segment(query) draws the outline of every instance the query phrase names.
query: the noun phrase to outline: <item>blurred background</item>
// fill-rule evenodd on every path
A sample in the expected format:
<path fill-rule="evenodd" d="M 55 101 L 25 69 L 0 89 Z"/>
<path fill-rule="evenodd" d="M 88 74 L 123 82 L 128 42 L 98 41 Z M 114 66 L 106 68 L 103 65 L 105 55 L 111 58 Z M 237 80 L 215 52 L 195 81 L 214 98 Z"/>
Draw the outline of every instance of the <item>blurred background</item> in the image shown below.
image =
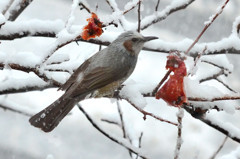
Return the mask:
<path fill-rule="evenodd" d="M 127 150 L 111 141 L 100 133 L 89 123 L 81 112 L 75 107 L 71 114 L 51 133 L 44 133 L 28 124 L 28 117 L 20 114 L 0 109 L 0 158 L 7 159 L 74 159 L 78 158 L 89 159 L 97 158 L 106 159 L 117 159 L 130 158 Z M 141 132 L 144 132 L 142 141 L 143 153 L 147 154 L 152 159 L 168 159 L 173 158 L 176 143 L 177 131 L 177 127 L 164 123 L 160 122 L 148 117 L 146 121 L 142 121 L 142 114 L 140 114 L 126 102 L 122 101 L 121 104 L 126 122 L 126 126 L 133 141 L 137 141 Z M 186 38 L 195 39 L 204 27 L 204 23 L 210 16 L 216 12 L 216 8 L 223 3 L 223 0 L 197 0 L 188 7 L 171 15 L 165 20 L 148 28 L 142 32 L 145 35 L 154 35 L 165 41 L 173 42 L 177 42 Z M 225 137 L 224 135 L 201 122 L 192 118 L 187 112 L 183 120 L 183 143 L 180 156 L 185 159 L 204 159 L 209 158 L 217 149 Z M 66 21 L 70 13 L 72 2 L 71 0 L 34 0 L 31 4 L 19 17 L 17 21 L 36 19 L 50 20 L 61 19 Z M 27 112 L 33 114 L 44 108 L 60 96 L 64 92 L 59 92 L 54 89 L 50 89 L 39 92 L 35 91 L 34 92 L 4 95 L 0 96 L 0 102 L 5 102 L 5 100 L 18 106 Z M 167 54 L 159 54 L 152 52 L 142 51 L 139 60 L 138 65 L 134 73 L 127 82 L 136 81 L 140 82 L 151 79 L 158 81 L 165 73 L 165 62 Z M 200 40 L 201 43 L 206 42 L 215 42 L 227 37 L 231 34 L 233 21 L 240 15 L 240 1 L 230 1 L 224 11 L 206 32 Z M 118 118 L 118 114 L 115 100 L 104 99 L 93 99 L 80 102 L 87 111 L 106 131 L 119 137 L 122 136 L 120 128 L 116 126 L 101 122 L 102 117 L 111 119 Z M 50 38 L 32 37 L 10 41 L 4 41 L 4 46 L 0 46 L 1 51 L 7 52 L 13 54 L 19 51 L 34 51 L 40 54 L 44 47 L 48 46 L 55 41 Z M 80 63 L 97 51 L 99 46 L 80 42 L 79 45 L 71 44 L 58 51 L 59 53 L 70 54 L 71 59 L 77 58 Z M 146 110 L 172 121 L 176 121 L 177 108 L 167 107 L 163 101 L 159 101 L 149 98 Z M 234 71 L 229 77 L 231 86 L 236 90 L 240 91 L 240 82 L 239 55 L 226 55 L 234 67 Z M 100 18 L 112 13 L 110 8 L 104 0 L 87 0 L 92 9 L 98 4 L 98 8 L 97 12 Z M 213 114 L 223 122 L 227 121 L 239 123 L 239 112 L 234 114 L 229 114 L 222 112 L 213 112 Z M 144 0 L 142 8 L 142 17 L 150 15 L 154 12 L 157 0 Z M 230 139 L 228 139 L 218 157 L 231 153 L 240 145 Z M 85 11 L 76 10 L 74 25 L 85 25 L 87 19 L 90 15 Z M 130 21 L 137 22 L 137 9 L 126 14 L 126 18 Z M 158 9 L 160 11 L 170 4 L 171 0 L 161 0 Z M 115 0 L 121 10 L 128 1 L 126 0 Z M 121 32 L 121 28 L 115 28 L 111 26 L 105 31 L 117 31 Z M 9 0 L 1 0 L 0 7 L 6 4 Z M 150 72 L 154 75 L 147 76 L 145 72 Z"/>

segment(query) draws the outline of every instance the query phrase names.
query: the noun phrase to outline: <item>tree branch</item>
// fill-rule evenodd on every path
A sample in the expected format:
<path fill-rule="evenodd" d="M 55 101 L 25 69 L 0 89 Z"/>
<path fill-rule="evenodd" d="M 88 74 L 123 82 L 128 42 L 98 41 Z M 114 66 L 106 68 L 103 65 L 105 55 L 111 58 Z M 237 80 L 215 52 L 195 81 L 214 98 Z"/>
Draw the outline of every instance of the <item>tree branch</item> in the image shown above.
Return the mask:
<path fill-rule="evenodd" d="M 52 84 L 48 84 L 44 86 L 37 86 L 39 85 L 33 86 L 25 86 L 21 88 L 9 88 L 5 90 L 1 90 L 0 93 L 0 95 L 11 94 L 17 93 L 21 93 L 33 91 L 42 91 L 46 89 L 53 88 L 58 88 L 58 86 Z"/>
<path fill-rule="evenodd" d="M 10 15 L 8 19 L 10 21 L 15 21 L 22 12 L 30 5 L 33 0 L 23 0 L 16 6 L 18 7 L 16 7 L 12 10 L 10 11 Z"/>
<path fill-rule="evenodd" d="M 179 112 L 177 114 L 178 126 L 178 130 L 177 141 L 174 155 L 174 159 L 178 159 L 179 157 L 180 150 L 182 145 L 183 140 L 182 139 L 182 121 L 184 114 L 184 112 L 182 108 L 179 108 Z"/>
<path fill-rule="evenodd" d="M 148 22 L 146 22 L 142 25 L 141 30 L 143 30 L 154 24 L 159 22 L 165 19 L 171 14 L 178 11 L 182 10 L 189 6 L 191 3 L 195 1 L 196 0 L 188 0 L 188 2 L 187 3 L 183 3 L 182 5 L 175 7 L 170 6 L 166 7 L 168 9 L 161 11 L 163 12 L 160 12 L 157 16 L 156 15 L 154 19 L 149 22 L 150 21 L 146 20 Z M 143 19 L 144 22 L 146 18 L 147 19 L 150 17 L 147 17 Z M 173 8 L 170 8 L 171 7 Z"/>
<path fill-rule="evenodd" d="M 140 34 L 141 28 L 141 6 L 142 0 L 139 0 L 138 9 L 138 28 L 137 30 Z"/>
<path fill-rule="evenodd" d="M 22 71 L 27 73 L 32 72 L 33 72 L 40 78 L 46 82 L 50 83 L 50 85 L 60 86 L 62 84 L 52 79 L 50 79 L 44 74 L 40 72 L 37 68 L 27 67 L 22 66 L 18 64 L 10 63 L 8 64 L 6 64 L 10 67 L 15 70 L 17 70 Z M 4 68 L 5 66 L 5 64 L 1 63 L 0 64 L 0 69 L 1 67 Z"/>
<path fill-rule="evenodd" d="M 167 120 L 157 116 L 144 110 L 137 106 L 128 99 L 123 97 L 119 97 L 120 99 L 124 99 L 125 100 L 130 104 L 137 110 L 143 114 L 144 115 L 143 119 L 146 120 L 146 116 L 150 116 L 162 122 L 164 122 L 177 126 L 177 123 L 170 121 Z"/>
<path fill-rule="evenodd" d="M 82 107 L 80 104 L 77 104 L 79 109 L 86 117 L 92 125 L 95 128 L 101 133 L 108 138 L 114 142 L 122 146 L 127 149 L 128 149 L 133 153 L 134 153 L 143 158 L 147 158 L 146 157 L 138 152 L 132 147 L 126 145 L 126 144 L 111 136 L 99 127 L 94 121 L 87 113 Z"/>
<path fill-rule="evenodd" d="M 6 110 L 9 111 L 23 115 L 29 117 L 33 115 L 19 110 L 18 110 L 8 107 L 2 104 L 0 104 L 0 108 L 1 108 L 6 111 Z"/>
<path fill-rule="evenodd" d="M 209 27 L 215 20 L 222 12 L 225 7 L 229 1 L 230 0 L 226 0 L 222 7 L 221 6 L 221 10 L 216 13 L 213 18 L 210 19 L 209 22 L 207 22 L 204 28 L 195 40 L 187 50 L 185 53 L 185 54 L 189 54 L 190 51 L 199 40 L 201 37 Z"/>
<path fill-rule="evenodd" d="M 239 138 L 235 136 L 230 135 L 230 133 L 228 132 L 229 131 L 217 125 L 213 124 L 210 120 L 206 119 L 205 118 L 204 114 L 200 115 L 202 114 L 198 114 L 196 115 L 195 111 L 191 108 L 186 105 L 184 105 L 183 108 L 194 117 L 194 118 L 199 120 L 211 127 L 224 134 L 233 140 L 239 143 L 240 143 L 240 138 Z"/>
<path fill-rule="evenodd" d="M 222 143 L 217 150 L 213 155 L 213 156 L 209 158 L 211 159 L 215 159 L 215 158 L 221 150 L 226 142 L 228 138 L 228 136 L 225 136 L 225 137 Z"/>

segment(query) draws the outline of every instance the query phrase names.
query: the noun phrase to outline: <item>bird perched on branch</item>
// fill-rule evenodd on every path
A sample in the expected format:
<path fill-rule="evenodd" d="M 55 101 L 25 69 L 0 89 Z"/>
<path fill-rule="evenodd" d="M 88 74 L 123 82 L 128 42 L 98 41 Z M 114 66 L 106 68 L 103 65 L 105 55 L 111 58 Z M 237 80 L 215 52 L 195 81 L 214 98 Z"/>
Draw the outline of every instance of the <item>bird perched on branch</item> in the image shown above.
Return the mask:
<path fill-rule="evenodd" d="M 64 90 L 65 92 L 62 96 L 46 108 L 30 118 L 29 121 L 32 125 L 41 129 L 46 132 L 52 131 L 59 123 L 71 110 L 79 101 L 83 100 L 88 97 L 100 97 L 112 95 L 117 88 L 131 75 L 136 65 L 139 53 L 143 47 L 144 43 L 151 40 L 157 39 L 157 37 L 150 36 L 146 37 L 142 36 L 140 33 L 132 31 L 128 31 L 123 33 L 106 48 L 98 52 L 83 63 L 79 67 L 70 77 L 58 90 Z"/>

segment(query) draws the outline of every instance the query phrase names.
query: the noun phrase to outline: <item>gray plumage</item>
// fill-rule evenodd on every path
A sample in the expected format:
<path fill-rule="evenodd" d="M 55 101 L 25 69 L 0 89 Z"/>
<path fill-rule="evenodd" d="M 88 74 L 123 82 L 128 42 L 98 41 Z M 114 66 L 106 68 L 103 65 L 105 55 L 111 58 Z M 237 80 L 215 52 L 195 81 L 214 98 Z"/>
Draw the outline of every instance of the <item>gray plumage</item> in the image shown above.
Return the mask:
<path fill-rule="evenodd" d="M 131 75 L 136 65 L 139 53 L 143 47 L 144 43 L 151 40 L 156 39 L 156 37 L 143 37 L 140 33 L 129 31 L 122 34 L 115 40 L 106 48 L 98 52 L 83 63 L 70 77 L 59 89 L 66 91 L 63 95 L 53 103 L 43 110 L 29 119 L 30 123 L 34 126 L 42 129 L 43 131 L 48 132 L 52 131 L 67 114 L 69 113 L 76 103 L 86 98 L 86 96 L 95 97 L 109 96 Z"/>

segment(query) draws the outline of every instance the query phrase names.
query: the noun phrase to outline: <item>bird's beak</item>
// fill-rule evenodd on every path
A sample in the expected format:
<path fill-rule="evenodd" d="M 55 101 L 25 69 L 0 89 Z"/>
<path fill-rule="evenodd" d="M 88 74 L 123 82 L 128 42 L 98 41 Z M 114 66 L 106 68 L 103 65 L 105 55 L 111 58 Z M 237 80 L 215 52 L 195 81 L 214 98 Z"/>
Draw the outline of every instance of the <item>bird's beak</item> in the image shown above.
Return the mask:
<path fill-rule="evenodd" d="M 147 42 L 153 40 L 158 39 L 158 37 L 152 36 L 146 36 L 148 37 L 144 37 L 144 42 Z"/>

